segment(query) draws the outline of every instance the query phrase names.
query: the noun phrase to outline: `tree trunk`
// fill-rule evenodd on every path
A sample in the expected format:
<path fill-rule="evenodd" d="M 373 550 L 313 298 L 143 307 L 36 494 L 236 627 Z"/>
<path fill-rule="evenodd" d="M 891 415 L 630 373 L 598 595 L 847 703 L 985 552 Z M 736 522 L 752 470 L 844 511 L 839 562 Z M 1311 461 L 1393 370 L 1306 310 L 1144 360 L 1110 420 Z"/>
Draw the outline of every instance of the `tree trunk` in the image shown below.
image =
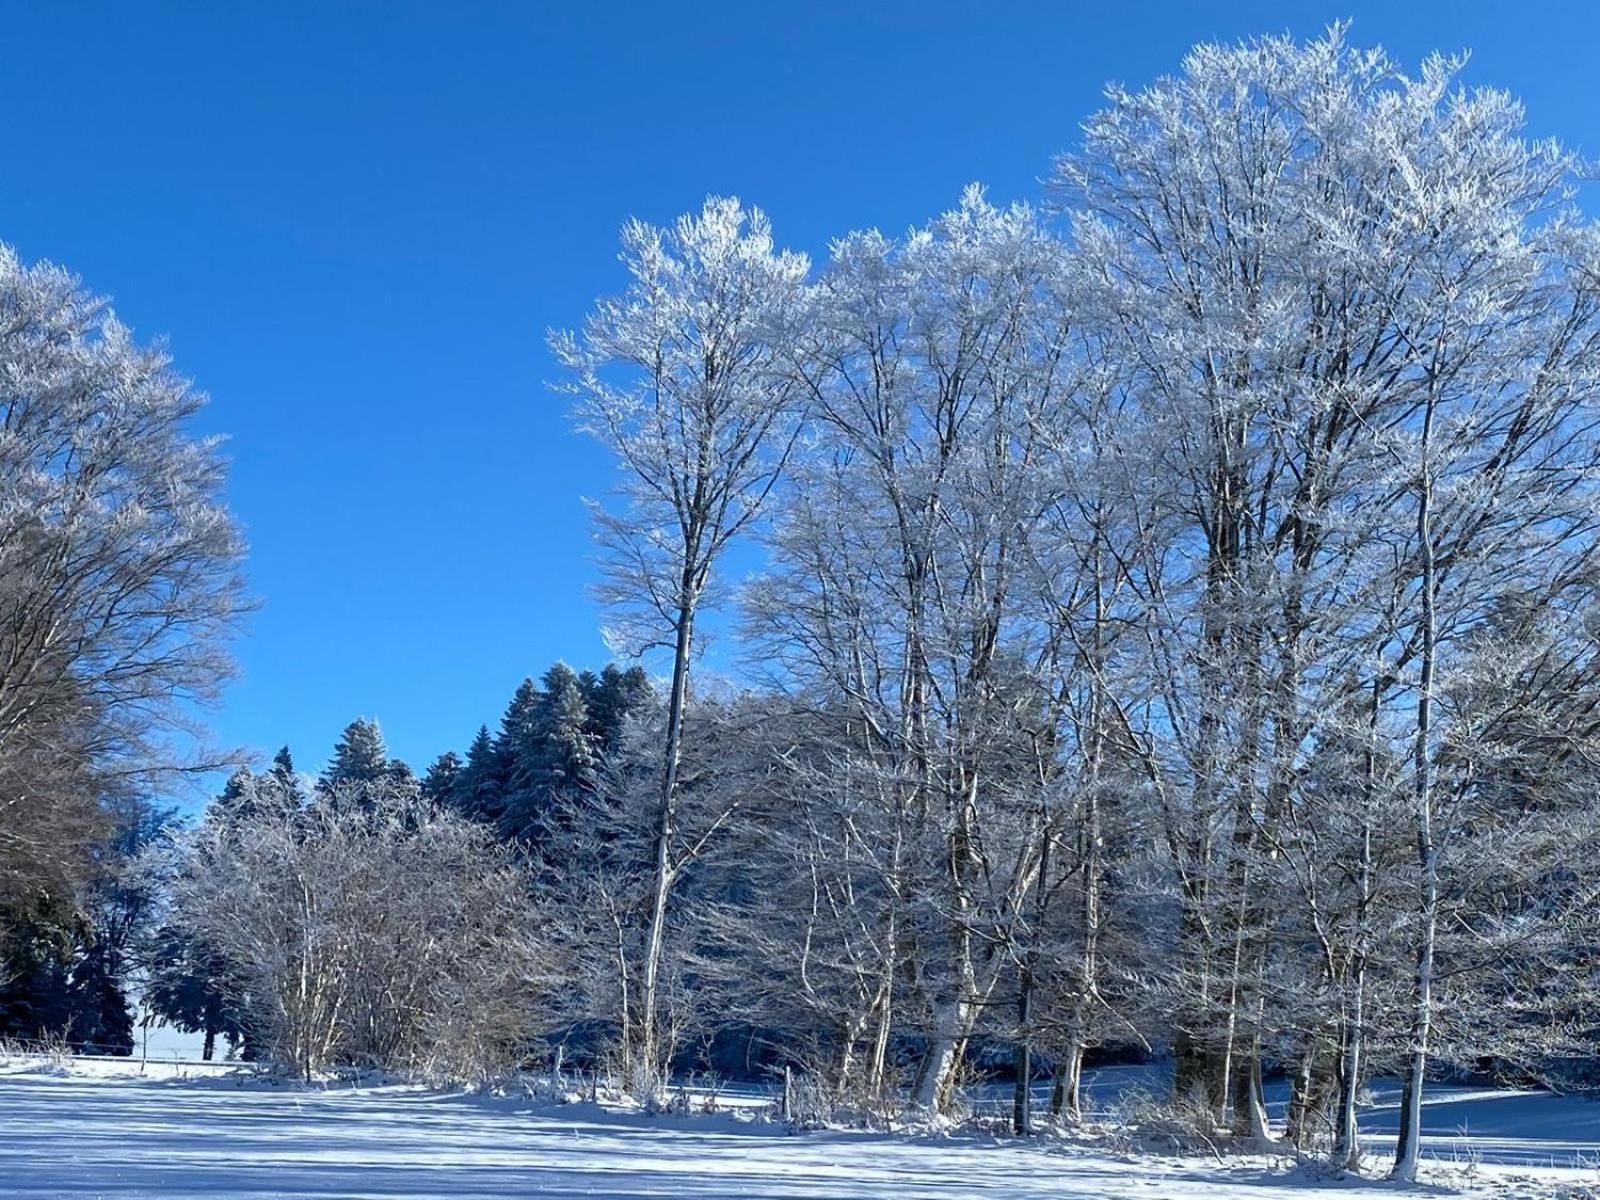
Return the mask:
<path fill-rule="evenodd" d="M 1438 899 L 1437 853 L 1433 835 L 1432 812 L 1431 706 L 1436 664 L 1437 615 L 1435 594 L 1437 575 L 1431 527 L 1433 491 L 1430 450 L 1435 403 L 1431 395 L 1423 417 L 1417 515 L 1417 532 L 1421 571 L 1421 653 L 1413 757 L 1419 921 L 1414 980 L 1410 1054 L 1406 1063 L 1393 1179 L 1410 1183 L 1415 1180 L 1420 1149 L 1422 1100 L 1431 1028 Z"/>
<path fill-rule="evenodd" d="M 1297 1073 L 1290 1109 L 1290 1123 L 1286 1130 L 1286 1139 L 1298 1149 L 1305 1150 L 1310 1148 L 1319 1134 L 1329 1124 L 1329 1107 L 1336 1090 L 1338 1064 L 1319 1034 L 1314 1034 Z"/>
<path fill-rule="evenodd" d="M 213 1028 L 207 1027 L 204 1032 L 204 1038 L 202 1050 L 202 1061 L 210 1062 L 214 1057 L 216 1033 Z"/>
<path fill-rule="evenodd" d="M 1366 911 L 1371 892 L 1372 833 L 1370 824 L 1364 822 L 1362 834 L 1362 853 L 1358 871 L 1359 900 L 1357 942 L 1350 967 L 1348 1012 L 1342 1024 L 1338 1105 L 1333 1156 L 1333 1163 L 1347 1171 L 1359 1170 L 1360 1158 L 1357 1098 L 1365 1065 L 1365 997 L 1366 975 L 1365 933 Z M 1369 750 L 1367 769 L 1369 792 L 1374 767 L 1373 754 Z M 1376 720 L 1376 693 L 1373 713 Z"/>
<path fill-rule="evenodd" d="M 892 1026 L 894 999 L 894 976 L 898 963 L 894 945 L 897 923 L 891 913 L 883 980 L 881 986 L 881 1000 L 867 1075 L 868 1092 L 876 1100 L 888 1088 L 888 1050 Z"/>
<path fill-rule="evenodd" d="M 1364 1053 L 1364 968 L 1358 968 L 1353 982 L 1352 1009 L 1343 1029 L 1338 1082 L 1339 1089 L 1335 1122 L 1336 1126 L 1332 1162 L 1342 1169 L 1353 1171 L 1359 1169 L 1360 1161 L 1357 1103 Z"/>
<path fill-rule="evenodd" d="M 948 937 L 950 977 L 948 998 L 935 1005 L 934 1031 L 920 1069 L 913 1096 L 915 1105 L 931 1110 L 944 1108 L 950 1099 L 955 1072 L 973 1025 L 977 992 L 969 915 L 972 908 L 966 875 L 972 854 L 972 815 L 976 807 L 977 774 L 969 772 L 958 793 L 956 823 L 950 835 L 946 868 L 950 906 Z"/>
<path fill-rule="evenodd" d="M 1232 1129 L 1237 1136 L 1263 1142 L 1271 1137 L 1264 1102 L 1259 1046 L 1253 1039 L 1247 1046 L 1236 1045 L 1231 1057 L 1230 1096 L 1233 1110 Z"/>
<path fill-rule="evenodd" d="M 1014 1065 L 1016 1077 L 1013 1102 L 1013 1132 L 1019 1136 L 1025 1136 L 1031 1132 L 1031 1085 L 1032 1071 L 1031 1048 L 1031 1006 L 1034 983 L 1031 965 L 1025 965 L 1021 971 L 1018 994 L 1018 1034 L 1015 1049 Z"/>
<path fill-rule="evenodd" d="M 659 1032 L 659 977 L 665 939 L 668 902 L 673 879 L 670 850 L 674 826 L 677 781 L 681 760 L 682 732 L 686 700 L 695 607 L 693 601 L 693 581 L 690 568 L 686 566 L 681 584 L 682 603 L 679 608 L 663 761 L 663 773 L 654 846 L 654 868 L 649 925 L 643 968 L 639 1030 L 640 1050 L 636 1063 L 646 1074 L 644 1084 L 654 1091 L 664 1079 Z"/>
<path fill-rule="evenodd" d="M 1052 1111 L 1056 1116 L 1064 1115 L 1075 1121 L 1081 1119 L 1082 1113 L 1081 1081 L 1085 1046 L 1081 1040 L 1074 1038 L 1059 1064 L 1052 1096 Z"/>
<path fill-rule="evenodd" d="M 919 1068 L 912 1096 L 913 1104 L 920 1108 L 932 1111 L 938 1108 L 946 1077 L 954 1070 L 957 1041 L 953 1028 L 958 1018 L 954 1003 L 941 1006 L 936 1019 L 936 1031 L 930 1040 Z"/>

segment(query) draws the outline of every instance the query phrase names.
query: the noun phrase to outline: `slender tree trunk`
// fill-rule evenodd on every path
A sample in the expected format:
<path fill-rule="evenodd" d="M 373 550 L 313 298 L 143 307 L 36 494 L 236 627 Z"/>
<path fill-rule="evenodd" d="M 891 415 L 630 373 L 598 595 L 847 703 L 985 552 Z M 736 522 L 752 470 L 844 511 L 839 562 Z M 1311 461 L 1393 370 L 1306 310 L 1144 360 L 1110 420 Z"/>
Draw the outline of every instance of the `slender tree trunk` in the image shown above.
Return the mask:
<path fill-rule="evenodd" d="M 1231 1100 L 1233 1111 L 1232 1131 L 1238 1136 L 1260 1141 L 1267 1140 L 1270 1136 L 1264 1099 L 1259 1042 L 1252 1037 L 1246 1045 L 1235 1045 L 1232 1057 Z"/>
<path fill-rule="evenodd" d="M 1098 541 L 1094 557 L 1095 606 L 1092 645 L 1095 656 L 1089 718 L 1090 733 L 1089 776 L 1085 797 L 1080 855 L 1083 877 L 1079 911 L 1081 951 L 1071 1030 L 1064 1071 L 1058 1074 L 1059 1102 L 1052 1096 L 1052 1111 L 1080 1120 L 1082 1062 L 1090 1037 L 1090 1019 L 1098 993 L 1103 841 L 1100 780 L 1104 751 L 1105 704 L 1100 679 L 1103 662 L 1105 615 L 1103 571 Z"/>
<path fill-rule="evenodd" d="M 205 1030 L 202 1051 L 202 1060 L 208 1062 L 212 1061 L 215 1050 L 216 1031 L 208 1026 Z"/>
<path fill-rule="evenodd" d="M 649 924 L 643 966 L 639 1028 L 640 1050 L 636 1064 L 647 1073 L 646 1084 L 653 1090 L 665 1079 L 659 1025 L 659 980 L 665 937 L 668 904 L 673 878 L 671 848 L 676 810 L 676 797 L 695 610 L 692 568 L 685 566 L 681 588 L 663 760 L 663 772 L 655 834 L 654 867 Z"/>
<path fill-rule="evenodd" d="M 1031 1046 L 1031 1008 L 1034 985 L 1032 963 L 1024 965 L 1020 973 L 1017 1008 L 1018 1030 L 1014 1061 L 1016 1078 L 1013 1102 L 1013 1132 L 1019 1136 L 1025 1136 L 1031 1132 L 1031 1087 L 1032 1069 Z"/>
<path fill-rule="evenodd" d="M 1437 852 L 1433 836 L 1432 797 L 1431 717 L 1436 661 L 1437 616 L 1435 591 L 1437 571 L 1431 530 L 1433 489 L 1430 455 L 1435 404 L 1431 397 L 1423 418 L 1417 516 L 1417 531 L 1421 570 L 1421 651 L 1413 758 L 1419 922 L 1414 980 L 1410 1054 L 1405 1066 L 1398 1141 L 1392 1179 L 1409 1182 L 1415 1180 L 1420 1150 L 1422 1103 L 1431 1029 L 1438 898 Z"/>
<path fill-rule="evenodd" d="M 1304 1149 L 1309 1130 L 1309 1114 L 1312 1103 L 1312 1093 L 1314 1085 L 1315 1049 L 1309 1044 L 1301 1054 L 1291 1084 L 1291 1093 L 1286 1115 L 1285 1140 L 1298 1149 Z"/>
<path fill-rule="evenodd" d="M 1352 1171 L 1357 1170 L 1360 1164 L 1357 1099 L 1364 1062 L 1364 1044 L 1365 1034 L 1364 1013 L 1365 963 L 1358 963 L 1352 970 L 1350 1010 L 1342 1034 L 1341 1058 L 1339 1067 L 1337 1108 L 1333 1160 L 1336 1166 Z"/>
<path fill-rule="evenodd" d="M 1365 1063 L 1366 1016 L 1365 1012 L 1366 971 L 1365 932 L 1366 909 L 1370 895 L 1372 840 L 1371 825 L 1363 822 L 1362 849 L 1358 870 L 1359 903 L 1357 941 L 1349 972 L 1349 1008 L 1343 1023 L 1335 1138 L 1333 1156 L 1334 1164 L 1352 1172 L 1359 1169 L 1360 1159 L 1357 1099 Z M 1373 755 L 1368 751 L 1369 788 L 1373 769 Z"/>
<path fill-rule="evenodd" d="M 881 1001 L 868 1071 L 868 1091 L 874 1099 L 881 1097 L 888 1086 L 888 1051 L 892 1027 L 895 997 L 894 980 L 899 964 L 897 945 L 898 931 L 897 908 L 898 900 L 891 902 L 886 934 L 882 981 L 880 987 Z M 891 863 L 894 870 L 899 871 L 900 840 L 897 832 Z"/>
<path fill-rule="evenodd" d="M 949 916 L 948 942 L 951 980 L 949 994 L 934 1006 L 934 1030 L 914 1088 L 913 1103 L 925 1109 L 942 1109 L 950 1099 L 954 1077 L 975 1016 L 976 980 L 972 951 L 972 933 L 969 923 L 972 906 L 968 892 L 967 872 L 972 851 L 972 816 L 976 803 L 977 777 L 969 772 L 959 791 L 957 820 L 948 842 L 947 872 L 952 910 Z"/>
<path fill-rule="evenodd" d="M 834 1073 L 834 1086 L 836 1095 L 844 1095 L 848 1089 L 850 1080 L 856 1069 L 856 1043 L 870 1018 L 871 1008 L 866 1008 L 857 1018 L 842 1022 L 839 1035 L 840 1041 Z"/>

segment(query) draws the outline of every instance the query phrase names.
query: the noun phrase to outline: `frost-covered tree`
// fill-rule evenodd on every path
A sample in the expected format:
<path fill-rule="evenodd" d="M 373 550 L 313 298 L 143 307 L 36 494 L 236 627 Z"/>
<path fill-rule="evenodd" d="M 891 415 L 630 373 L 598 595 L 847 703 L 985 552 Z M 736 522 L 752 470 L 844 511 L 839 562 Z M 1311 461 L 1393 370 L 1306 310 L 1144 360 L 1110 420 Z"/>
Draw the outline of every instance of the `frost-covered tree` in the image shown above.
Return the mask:
<path fill-rule="evenodd" d="M 302 806 L 306 799 L 304 787 L 299 774 L 295 767 L 290 749 L 286 744 L 275 753 L 268 774 L 273 784 L 278 790 L 285 804 L 294 807 Z"/>
<path fill-rule="evenodd" d="M 954 210 L 898 242 L 871 231 L 839 241 L 812 303 L 811 436 L 770 542 L 774 568 L 752 598 L 752 626 L 762 650 L 827 707 L 842 702 L 859 727 L 857 753 L 884 777 L 881 799 L 900 815 L 893 836 L 911 855 L 896 865 L 906 910 L 883 916 L 900 927 L 880 940 L 886 949 L 913 937 L 920 947 L 911 1006 L 929 1045 L 913 1092 L 920 1105 L 947 1104 L 960 1058 L 1003 975 L 1016 898 L 1037 868 L 1037 843 L 1018 827 L 1030 788 L 1015 773 L 1017 742 L 1031 721 L 1025 679 L 1041 644 L 1041 627 L 1020 573 L 1051 482 L 1036 466 L 1047 416 L 1073 385 L 1064 360 L 1069 311 L 1058 288 L 1064 247 L 1032 209 L 993 207 L 975 187 Z M 1003 829 L 1019 838 L 987 860 L 983 846 Z M 888 979 L 898 971 L 892 953 L 880 965 Z"/>
<path fill-rule="evenodd" d="M 333 756 L 317 780 L 317 789 L 326 794 L 338 793 L 348 797 L 358 797 L 364 789 L 376 789 L 387 786 L 415 786 L 414 777 L 408 765 L 390 757 L 378 721 L 358 717 L 346 727 L 334 748 Z"/>
<path fill-rule="evenodd" d="M 236 820 L 208 822 L 178 844 L 167 926 L 229 964 L 219 984 L 251 1041 L 277 1065 L 309 1080 L 336 1063 L 412 1071 L 425 1078 L 479 1083 L 517 1063 L 527 1047 L 543 976 L 526 879 L 513 857 L 482 824 L 436 809 L 408 789 L 380 780 L 346 796 L 324 789 L 299 813 L 258 811 Z"/>
<path fill-rule="evenodd" d="M 492 824 L 497 823 L 502 810 L 504 788 L 494 739 L 484 724 L 479 728 L 468 749 L 465 760 L 451 790 L 450 801 L 453 808 L 467 816 Z"/>
<path fill-rule="evenodd" d="M 1398 1177 L 1413 1176 L 1430 1030 L 1441 847 L 1437 839 L 1441 672 L 1509 585 L 1549 592 L 1548 577 L 1586 561 L 1593 348 L 1592 235 L 1563 211 L 1573 164 L 1556 149 L 1520 137 L 1520 110 L 1504 94 L 1454 89 L 1456 63 L 1434 59 L 1410 79 L 1380 54 L 1348 49 L 1339 32 L 1305 46 L 1283 39 L 1196 48 L 1179 74 L 1137 94 L 1113 89 L 1110 106 L 1086 124 L 1084 148 L 1059 163 L 1056 194 L 1075 220 L 1075 248 L 1155 450 L 1143 460 L 1166 495 L 1164 521 L 1137 569 L 1155 627 L 1150 681 L 1161 708 L 1149 723 L 1182 916 L 1175 998 L 1180 1090 L 1195 1090 L 1246 1133 L 1265 1132 L 1258 1079 L 1264 1047 L 1308 1032 L 1280 1024 L 1277 942 L 1282 864 L 1326 865 L 1282 854 L 1284 836 L 1301 822 L 1313 747 L 1372 743 L 1346 764 L 1404 763 L 1412 801 L 1414 903 L 1406 919 L 1415 954 Z M 1342 953 L 1301 986 L 1330 988 L 1343 1012 L 1330 1016 L 1347 1096 L 1358 1084 L 1363 990 Z M 1374 767 L 1348 794 L 1374 817 L 1382 782 Z M 1347 829 L 1371 849 L 1366 817 Z M 1302 872 L 1297 899 L 1315 902 Z M 1357 850 L 1369 878 L 1380 862 Z"/>
<path fill-rule="evenodd" d="M 174 769 L 202 766 L 191 747 L 193 704 L 210 700 L 231 669 L 223 647 L 241 607 L 241 538 L 222 501 L 224 466 L 216 441 L 192 435 L 189 423 L 205 401 L 174 369 L 163 346 L 144 346 L 71 273 L 50 264 L 25 265 L 10 247 L 0 247 L 0 908 L 37 911 L 42 898 L 79 895 L 89 873 L 88 850 L 112 828 L 101 797 L 151 785 Z"/>
<path fill-rule="evenodd" d="M 540 689 L 532 694 L 527 720 L 514 754 L 509 758 L 507 797 L 500 828 L 507 836 L 524 841 L 536 838 L 561 798 L 575 789 L 593 789 L 598 758 L 589 729 L 589 716 L 577 674 L 560 662 L 545 671 Z"/>
<path fill-rule="evenodd" d="M 657 994 L 674 874 L 671 863 L 690 666 L 696 646 L 696 623 L 726 548 L 755 521 L 792 447 L 797 384 L 793 339 L 808 264 L 803 256 L 775 250 L 765 215 L 732 199 L 713 199 L 666 230 L 633 220 L 623 229 L 623 260 L 632 280 L 623 296 L 601 302 L 578 334 L 554 334 L 551 349 L 570 374 L 564 388 L 575 399 L 577 423 L 613 452 L 622 475 L 615 507 L 592 506 L 599 535 L 606 552 L 602 597 L 615 618 L 610 636 L 630 653 L 661 645 L 670 649 L 672 660 L 657 807 L 653 820 L 656 867 L 647 943 L 639 984 L 642 1006 L 635 1063 L 647 1079 L 660 1077 Z"/>
<path fill-rule="evenodd" d="M 587 882 L 563 945 L 591 1014 L 620 1027 L 626 1065 L 656 1080 L 674 1036 L 719 1022 L 758 1025 L 830 1095 L 851 1103 L 948 1105 L 963 1063 L 1008 1043 L 1017 1078 L 1013 1125 L 1025 1133 L 1041 1053 L 1056 1062 L 1055 1116 L 1072 1119 L 1085 1053 L 1117 1041 L 1173 1054 L 1174 1100 L 1207 1136 L 1271 1139 L 1262 1075 L 1281 1067 L 1292 1081 L 1284 1139 L 1358 1163 L 1357 1095 L 1376 1071 L 1406 1077 L 1396 1176 L 1411 1178 L 1430 1063 L 1537 1074 L 1578 1051 L 1596 938 L 1591 712 L 1600 311 L 1595 232 L 1572 207 L 1575 164 L 1559 147 L 1526 141 L 1513 101 L 1456 86 L 1457 62 L 1433 58 L 1413 77 L 1334 31 L 1306 45 L 1282 37 L 1194 49 L 1178 73 L 1137 92 L 1115 87 L 1051 181 L 1052 217 L 968 193 L 955 210 L 897 239 L 872 230 L 842 237 L 801 303 L 749 335 L 731 367 L 698 317 L 741 289 L 703 295 L 722 274 L 656 231 L 630 231 L 631 293 L 601 308 L 585 339 L 558 339 L 586 420 L 631 471 L 627 504 L 601 514 L 619 600 L 676 651 L 663 728 L 632 720 L 596 791 L 567 805 L 541 879 L 563 862 Z M 755 495 L 729 508 L 761 551 L 738 629 L 763 690 L 729 706 L 688 702 L 694 621 L 720 545 L 697 497 Z M 695 422 L 721 389 L 766 399 L 763 420 L 804 408 L 798 440 L 781 439 L 788 486 L 773 485 L 774 461 Z M 602 687 L 580 679 L 594 733 Z"/>
<path fill-rule="evenodd" d="M 643 710 L 653 701 L 654 692 L 649 679 L 643 668 L 637 665 L 624 669 L 611 662 L 597 676 L 590 672 L 580 673 L 579 682 L 588 716 L 588 732 L 597 751 L 602 756 L 610 754 L 620 745 L 626 723 L 630 716 Z"/>

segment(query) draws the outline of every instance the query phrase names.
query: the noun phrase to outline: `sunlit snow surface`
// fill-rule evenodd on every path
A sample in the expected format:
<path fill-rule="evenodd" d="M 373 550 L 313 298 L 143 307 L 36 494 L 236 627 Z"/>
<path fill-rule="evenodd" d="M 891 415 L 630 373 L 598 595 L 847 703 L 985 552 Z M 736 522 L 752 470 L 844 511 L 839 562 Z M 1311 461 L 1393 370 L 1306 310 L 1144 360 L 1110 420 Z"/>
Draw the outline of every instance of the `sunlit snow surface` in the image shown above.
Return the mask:
<path fill-rule="evenodd" d="M 584 1105 L 529 1105 L 401 1087 L 346 1087 L 312 1090 L 270 1086 L 211 1067 L 101 1060 L 59 1064 L 11 1059 L 0 1066 L 0 1197 L 223 1200 L 230 1198 L 490 1198 L 539 1196 L 820 1198 L 826 1200 L 981 1197 L 1174 1200 L 1317 1199 L 1369 1191 L 1266 1163 L 1119 1155 L 1103 1151 L 964 1136 L 911 1137 L 845 1132 L 789 1134 L 780 1127 L 735 1117 L 651 1118 Z M 1430 1149 L 1444 1158 L 1424 1194 L 1535 1197 L 1585 1194 L 1571 1189 L 1599 1184 L 1600 1104 L 1543 1095 L 1442 1089 L 1429 1107 Z M 1395 1099 L 1380 1088 L 1367 1123 L 1381 1131 Z M 1465 1171 L 1460 1164 L 1481 1153 L 1484 1165 Z M 1113 1075 L 1101 1081 L 1101 1091 L 1125 1082 Z"/>

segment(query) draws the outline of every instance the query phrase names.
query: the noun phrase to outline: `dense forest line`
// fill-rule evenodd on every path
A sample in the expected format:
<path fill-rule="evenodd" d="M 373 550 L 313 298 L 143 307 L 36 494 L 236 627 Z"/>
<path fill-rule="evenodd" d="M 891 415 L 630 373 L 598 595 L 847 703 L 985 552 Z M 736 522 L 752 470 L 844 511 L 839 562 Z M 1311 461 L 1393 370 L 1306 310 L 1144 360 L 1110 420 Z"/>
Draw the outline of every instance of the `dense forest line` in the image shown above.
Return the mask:
<path fill-rule="evenodd" d="M 579 426 L 614 455 L 617 487 L 595 507 L 610 644 L 660 670 L 550 671 L 518 690 L 499 725 L 415 776 L 358 720 L 317 780 L 300 780 L 286 754 L 265 773 L 239 772 L 202 821 L 168 838 L 113 817 L 178 763 L 155 735 L 175 702 L 221 679 L 215 647 L 238 602 L 236 535 L 215 504 L 215 457 L 178 434 L 192 396 L 55 270 L 0 261 L 8 469 L 0 554 L 0 788 L 37 823 L 3 835 L 10 982 L 50 978 L 85 1042 L 117 1036 L 115 940 L 90 920 L 114 856 L 141 889 L 152 994 L 170 1015 L 308 1078 L 342 1065 L 482 1082 L 559 1055 L 654 1103 L 676 1070 L 743 1045 L 748 1066 L 788 1065 L 817 1113 L 951 1112 L 975 1071 L 1011 1074 L 1016 1132 L 1078 1119 L 1084 1058 L 1109 1051 L 1170 1056 L 1174 1107 L 1207 1137 L 1276 1138 L 1358 1165 L 1358 1099 L 1375 1074 L 1405 1081 L 1396 1176 L 1415 1176 L 1423 1088 L 1442 1071 L 1574 1083 L 1593 1078 L 1600 873 L 1600 236 L 1574 205 L 1581 164 L 1558 145 L 1528 140 L 1514 99 L 1457 84 L 1458 62 L 1430 59 L 1414 77 L 1334 31 L 1325 40 L 1197 47 L 1176 74 L 1136 93 L 1116 88 L 1049 175 L 1042 205 L 996 206 L 975 186 L 948 212 L 898 238 L 871 229 L 838 237 L 821 267 L 778 247 L 763 213 L 719 197 L 666 228 L 631 221 L 621 237 L 628 287 L 550 343 Z M 1268 1123 L 1262 1079 L 1276 1071 L 1293 1084 L 1286 1129 Z M 719 675 L 702 658 L 711 622 L 734 644 Z M 1033 1112 L 1029 1080 L 1055 1079 L 1049 1114 Z M 77 630 L 78 644 L 32 632 L 41 619 Z M 113 855 L 110 826 L 151 849 Z M 81 442 L 118 441 L 101 464 Z"/>

